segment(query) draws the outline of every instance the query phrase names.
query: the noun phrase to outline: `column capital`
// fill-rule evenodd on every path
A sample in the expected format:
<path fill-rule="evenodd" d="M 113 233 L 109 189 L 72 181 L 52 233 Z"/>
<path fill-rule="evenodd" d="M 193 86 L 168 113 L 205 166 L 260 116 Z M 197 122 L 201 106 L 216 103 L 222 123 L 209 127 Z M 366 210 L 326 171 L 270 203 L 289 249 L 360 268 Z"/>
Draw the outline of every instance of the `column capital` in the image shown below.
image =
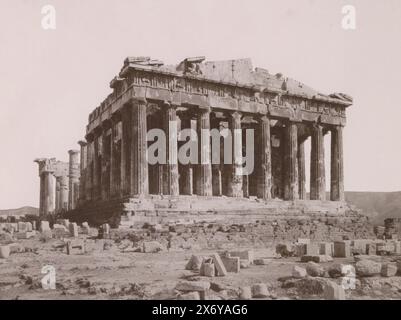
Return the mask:
<path fill-rule="evenodd" d="M 200 114 L 209 113 L 210 115 L 211 111 L 211 107 L 207 106 L 198 106 L 198 111 Z"/>
<path fill-rule="evenodd" d="M 78 143 L 81 147 L 83 147 L 87 146 L 88 143 L 87 142 L 83 140 L 79 140 Z"/>
<path fill-rule="evenodd" d="M 111 119 L 106 119 L 101 123 L 101 127 L 103 132 L 106 131 L 111 128 L 112 123 Z"/>
<path fill-rule="evenodd" d="M 259 121 L 257 122 L 264 123 L 270 123 L 270 119 L 267 115 L 263 114 L 262 114 L 260 115 L 259 115 L 257 120 Z"/>
<path fill-rule="evenodd" d="M 235 112 L 230 112 L 228 113 L 230 117 L 231 117 L 237 120 L 241 120 L 242 116 L 242 113 L 238 111 L 233 111 Z"/>
<path fill-rule="evenodd" d="M 132 97 L 130 100 L 131 104 L 130 105 L 136 104 L 139 105 L 147 104 L 147 99 L 143 97 Z"/>
<path fill-rule="evenodd" d="M 79 153 L 80 151 L 73 149 L 74 150 L 69 150 L 68 153 L 70 156 L 74 155 Z"/>

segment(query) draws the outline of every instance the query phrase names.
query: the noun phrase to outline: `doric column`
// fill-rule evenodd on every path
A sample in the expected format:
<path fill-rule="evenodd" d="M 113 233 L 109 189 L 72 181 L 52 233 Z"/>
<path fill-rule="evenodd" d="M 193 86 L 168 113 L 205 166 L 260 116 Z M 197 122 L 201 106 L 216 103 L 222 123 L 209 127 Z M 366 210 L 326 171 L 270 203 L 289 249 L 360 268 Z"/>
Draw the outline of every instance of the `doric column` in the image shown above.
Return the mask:
<path fill-rule="evenodd" d="M 196 190 L 198 195 L 203 196 L 212 196 L 212 175 L 211 162 L 210 129 L 210 108 L 199 108 L 197 119 L 197 125 L 198 147 L 199 164 L 197 165 L 196 186 Z"/>
<path fill-rule="evenodd" d="M 285 146 L 285 173 L 284 196 L 284 200 L 295 200 L 299 199 L 298 180 L 298 165 L 297 161 L 298 149 L 297 124 L 292 122 L 287 122 L 285 129 L 286 133 Z"/>
<path fill-rule="evenodd" d="M 80 174 L 79 195 L 79 200 L 80 202 L 85 201 L 86 197 L 86 192 L 87 172 L 87 152 L 88 154 L 87 145 L 88 145 L 86 141 L 81 141 L 77 142 L 80 146 Z"/>
<path fill-rule="evenodd" d="M 130 173 L 131 169 L 130 164 L 131 154 L 131 150 L 130 146 L 131 142 L 131 108 L 127 105 L 122 108 L 122 119 L 121 117 L 122 125 L 121 148 L 121 159 L 120 180 L 121 186 L 120 188 L 121 196 L 125 196 L 129 195 L 130 191 Z"/>
<path fill-rule="evenodd" d="M 86 146 L 87 152 L 87 157 L 86 162 L 87 166 L 85 178 L 85 200 L 90 201 L 93 199 L 93 188 L 94 166 L 94 138 L 93 134 L 87 134 L 86 136 L 87 144 L 87 148 Z"/>
<path fill-rule="evenodd" d="M 69 180 L 68 176 L 61 176 L 59 177 L 60 181 L 60 210 L 63 211 L 67 211 L 68 209 L 69 188 Z"/>
<path fill-rule="evenodd" d="M 325 174 L 324 151 L 324 144 L 323 127 L 319 124 L 315 124 L 312 128 L 311 151 L 311 162 L 310 185 L 310 200 L 325 200 L 326 197 L 325 192 Z"/>
<path fill-rule="evenodd" d="M 101 200 L 105 200 L 109 199 L 110 195 L 110 174 L 111 168 L 110 164 L 111 148 L 112 147 L 111 142 L 111 121 L 105 121 L 103 124 L 102 140 L 101 161 Z"/>
<path fill-rule="evenodd" d="M 75 209 L 77 204 L 77 201 L 79 193 L 79 177 L 80 179 L 79 173 L 80 169 L 79 168 L 79 151 L 77 150 L 70 150 L 68 151 L 69 155 L 69 193 L 68 206 L 69 210 Z"/>
<path fill-rule="evenodd" d="M 147 140 L 146 138 L 147 134 L 146 99 L 134 99 L 134 100 L 131 106 L 132 112 L 132 118 L 131 129 L 132 135 L 130 147 L 131 146 L 131 186 L 130 195 L 147 195 L 149 192 L 148 173 L 147 150 Z"/>
<path fill-rule="evenodd" d="M 60 212 L 60 184 L 59 177 L 56 177 L 56 186 L 55 203 L 55 212 L 58 213 Z"/>
<path fill-rule="evenodd" d="M 299 198 L 303 200 L 306 200 L 306 188 L 305 183 L 306 179 L 305 170 L 305 140 L 299 142 L 298 149 L 298 165 L 299 185 Z"/>
<path fill-rule="evenodd" d="M 228 172 L 228 196 L 235 197 L 243 197 L 242 182 L 242 138 L 241 119 L 242 115 L 238 112 L 234 112 L 229 115 L 229 129 L 231 130 L 232 138 L 232 163 L 230 172 Z"/>
<path fill-rule="evenodd" d="M 193 168 L 191 163 L 187 164 L 184 164 L 186 165 L 181 164 L 181 171 L 180 186 L 183 194 L 186 195 L 193 195 L 194 191 L 193 190 Z M 181 125 L 181 130 L 188 129 L 192 129 L 191 124 L 191 117 L 187 115 L 183 114 L 180 115 Z"/>
<path fill-rule="evenodd" d="M 43 175 L 44 183 L 44 192 L 43 211 L 43 215 L 46 215 L 53 214 L 55 210 L 55 182 L 54 184 L 55 179 L 53 175 L 53 171 L 45 171 L 41 174 Z"/>
<path fill-rule="evenodd" d="M 341 126 L 335 126 L 331 131 L 331 195 L 330 197 L 332 201 L 345 201 L 344 192 L 344 176 L 343 153 L 343 139 L 342 135 L 343 127 Z"/>
<path fill-rule="evenodd" d="M 257 192 L 257 196 L 262 199 L 267 200 L 272 198 L 272 180 L 271 147 L 270 124 L 270 119 L 266 116 L 262 116 L 259 120 L 259 132 L 258 136 L 260 137 L 259 152 L 257 152 L 258 146 L 255 146 L 255 155 L 260 154 L 261 162 L 260 160 L 261 165 L 260 174 L 258 178 Z"/>
<path fill-rule="evenodd" d="M 221 150 L 221 142 L 219 138 L 218 144 L 219 142 L 220 159 L 220 163 L 216 164 L 217 163 L 212 163 L 212 192 L 213 196 L 222 196 L 222 172 L 221 157 L 222 159 Z M 211 119 L 211 126 L 212 130 L 216 130 L 220 131 L 220 119 L 213 116 Z"/>
<path fill-rule="evenodd" d="M 163 118 L 163 128 L 166 135 L 166 141 L 167 145 L 166 154 L 166 159 L 167 163 L 164 165 L 163 194 L 170 195 L 179 196 L 179 186 L 178 163 L 178 136 L 177 138 L 178 130 L 177 123 L 176 106 L 172 105 L 168 103 L 164 103 L 163 108 L 164 117 Z"/>
<path fill-rule="evenodd" d="M 111 142 L 110 159 L 110 197 L 112 198 L 118 195 L 120 189 L 120 185 L 119 169 L 121 161 L 119 161 L 119 129 L 118 125 L 120 121 L 119 115 L 113 115 L 111 119 L 111 139 L 110 144 Z"/>
<path fill-rule="evenodd" d="M 102 143 L 103 141 L 102 136 L 102 132 L 100 128 L 95 129 L 94 139 L 93 168 L 93 177 L 92 181 L 93 185 L 92 184 L 93 192 L 93 199 L 98 201 L 101 197 L 101 176 L 102 170 L 101 166 L 102 164 L 101 160 L 102 154 Z"/>

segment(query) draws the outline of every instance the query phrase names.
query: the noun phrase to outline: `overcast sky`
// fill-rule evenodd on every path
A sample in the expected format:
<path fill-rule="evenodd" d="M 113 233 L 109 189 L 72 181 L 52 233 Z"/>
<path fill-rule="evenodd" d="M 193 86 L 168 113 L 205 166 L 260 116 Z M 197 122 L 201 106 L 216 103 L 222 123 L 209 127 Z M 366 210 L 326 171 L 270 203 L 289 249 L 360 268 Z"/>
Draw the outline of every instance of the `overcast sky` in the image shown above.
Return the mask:
<path fill-rule="evenodd" d="M 84 137 L 88 114 L 110 93 L 109 82 L 119 71 L 126 56 L 147 55 L 170 64 L 179 62 L 186 57 L 204 55 L 209 61 L 250 57 L 254 66 L 266 68 L 272 73 L 280 72 L 326 93 L 343 92 L 354 96 L 354 105 L 347 110 L 348 122 L 344 134 L 345 172 L 345 187 L 347 191 L 390 191 L 401 190 L 401 123 L 401 40 L 401 2 L 397 0 L 351 0 L 347 1 L 327 0 L 274 0 L 204 0 L 200 1 L 182 0 L 125 0 L 59 0 L 38 1 L 30 0 L 0 0 L 0 209 L 12 208 L 26 205 L 39 206 L 39 181 L 37 165 L 32 161 L 38 157 L 54 157 L 67 162 L 69 149 L 78 148 L 77 141 Z M 357 30 L 345 30 L 341 28 L 342 6 L 348 4 L 356 6 Z M 56 8 L 56 30 L 43 30 L 41 26 L 41 7 L 48 3 Z"/>

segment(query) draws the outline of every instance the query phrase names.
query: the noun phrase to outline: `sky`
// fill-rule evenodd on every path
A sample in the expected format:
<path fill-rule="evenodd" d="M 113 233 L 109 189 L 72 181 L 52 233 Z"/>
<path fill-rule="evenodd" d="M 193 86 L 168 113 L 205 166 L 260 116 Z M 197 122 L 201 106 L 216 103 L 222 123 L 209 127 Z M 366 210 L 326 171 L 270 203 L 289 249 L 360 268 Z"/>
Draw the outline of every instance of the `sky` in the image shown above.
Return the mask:
<path fill-rule="evenodd" d="M 168 0 L 57 0 L 0 0 L 0 209 L 14 208 L 28 205 L 39 206 L 39 181 L 37 164 L 32 161 L 39 157 L 55 157 L 63 162 L 68 160 L 68 150 L 80 148 L 76 142 L 84 137 L 89 114 L 110 93 L 109 82 L 118 73 L 126 56 L 150 56 L 170 64 L 176 64 L 187 57 L 204 55 L 209 60 L 224 60 L 250 57 L 254 65 L 298 80 L 324 93 L 343 92 L 353 96 L 355 104 L 347 110 L 347 125 L 344 132 L 345 186 L 346 191 L 401 191 L 401 129 L 401 79 L 401 2 L 397 0 L 290 0 Z M 44 5 L 53 5 L 56 11 L 56 30 L 44 30 L 41 23 L 43 16 L 40 11 Z M 342 9 L 343 5 L 353 5 L 356 10 L 356 30 L 343 30 L 341 23 L 343 18 Z"/>

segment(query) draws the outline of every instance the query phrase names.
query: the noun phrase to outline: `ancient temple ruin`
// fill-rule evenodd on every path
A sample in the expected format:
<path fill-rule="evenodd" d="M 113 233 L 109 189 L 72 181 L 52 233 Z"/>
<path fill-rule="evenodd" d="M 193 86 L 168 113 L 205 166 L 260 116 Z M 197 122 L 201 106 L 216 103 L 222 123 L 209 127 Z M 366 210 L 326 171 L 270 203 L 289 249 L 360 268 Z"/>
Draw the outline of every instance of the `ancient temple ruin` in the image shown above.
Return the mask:
<path fill-rule="evenodd" d="M 281 74 L 272 74 L 261 68 L 253 68 L 250 60 L 205 61 L 204 57 L 187 58 L 177 65 L 165 65 L 160 61 L 144 57 L 128 57 L 119 74 L 111 82 L 112 93 L 90 114 L 85 139 L 79 142 L 81 149 L 79 172 L 77 151 L 70 152 L 70 162 L 68 174 L 64 164 L 50 160 L 39 160 L 41 183 L 41 214 L 68 208 L 66 215 L 71 220 L 100 222 L 149 217 L 164 217 L 175 214 L 182 217 L 192 212 L 199 213 L 240 210 L 244 214 L 255 212 L 266 212 L 275 204 L 287 208 L 295 208 L 302 204 L 303 208 L 319 203 L 333 212 L 344 205 L 343 140 L 343 128 L 346 123 L 346 108 L 352 104 L 352 98 L 345 94 L 337 93 L 326 95 Z M 198 145 L 198 158 L 207 160 L 184 164 L 175 161 L 179 148 L 186 142 L 169 135 L 169 123 L 177 121 L 179 130 L 191 128 L 201 136 L 202 130 L 223 128 L 240 133 L 228 142 L 234 145 L 232 149 L 246 152 L 247 142 L 245 130 L 253 129 L 255 140 L 254 171 L 247 175 L 237 174 L 238 163 L 213 163 L 210 143 Z M 166 153 L 169 160 L 164 164 L 151 164 L 148 160 L 148 148 L 155 141 L 149 141 L 148 131 L 157 128 L 167 133 Z M 326 199 L 326 187 L 324 152 L 324 136 L 331 131 L 330 197 Z M 49 176 L 56 176 L 58 199 L 55 204 L 50 200 L 54 187 Z M 310 196 L 306 194 L 305 170 L 310 170 Z M 304 143 L 311 138 L 311 155 L 305 155 Z M 66 180 L 67 174 L 69 181 L 68 205 L 66 205 Z M 305 156 L 310 156 L 310 168 L 305 168 Z M 227 141 L 223 136 L 219 141 L 221 150 Z M 233 160 L 239 155 L 233 153 Z"/>

